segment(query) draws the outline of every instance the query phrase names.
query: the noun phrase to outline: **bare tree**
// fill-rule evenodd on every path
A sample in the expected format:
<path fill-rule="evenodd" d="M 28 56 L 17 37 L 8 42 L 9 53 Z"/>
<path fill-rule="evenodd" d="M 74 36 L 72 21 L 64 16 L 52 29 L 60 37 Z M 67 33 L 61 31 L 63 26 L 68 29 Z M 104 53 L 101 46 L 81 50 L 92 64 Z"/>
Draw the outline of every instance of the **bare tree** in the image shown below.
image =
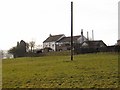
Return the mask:
<path fill-rule="evenodd" d="M 30 49 L 31 47 L 31 52 L 33 52 L 35 45 L 35 41 L 30 41 L 29 43 Z"/>

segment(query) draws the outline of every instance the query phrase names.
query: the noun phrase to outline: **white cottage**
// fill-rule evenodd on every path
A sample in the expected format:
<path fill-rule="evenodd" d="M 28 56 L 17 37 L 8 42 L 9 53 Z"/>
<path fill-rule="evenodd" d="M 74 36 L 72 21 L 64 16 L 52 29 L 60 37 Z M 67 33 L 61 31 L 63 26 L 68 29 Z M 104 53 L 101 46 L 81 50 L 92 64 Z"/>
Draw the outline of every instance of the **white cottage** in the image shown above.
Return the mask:
<path fill-rule="evenodd" d="M 43 43 L 43 48 L 50 48 L 54 51 L 56 51 L 56 42 L 63 38 L 64 37 L 66 36 L 63 34 L 55 35 L 51 35 L 50 33 L 50 35 Z"/>

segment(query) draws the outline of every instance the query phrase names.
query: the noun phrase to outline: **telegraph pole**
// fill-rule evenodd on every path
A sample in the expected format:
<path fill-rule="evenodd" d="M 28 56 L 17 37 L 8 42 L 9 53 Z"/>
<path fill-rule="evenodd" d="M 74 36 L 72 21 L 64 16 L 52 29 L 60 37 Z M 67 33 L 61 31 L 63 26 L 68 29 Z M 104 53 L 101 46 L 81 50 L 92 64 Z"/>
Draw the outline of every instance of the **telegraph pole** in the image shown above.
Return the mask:
<path fill-rule="evenodd" d="M 73 2 L 71 2 L 71 61 L 73 61 Z"/>

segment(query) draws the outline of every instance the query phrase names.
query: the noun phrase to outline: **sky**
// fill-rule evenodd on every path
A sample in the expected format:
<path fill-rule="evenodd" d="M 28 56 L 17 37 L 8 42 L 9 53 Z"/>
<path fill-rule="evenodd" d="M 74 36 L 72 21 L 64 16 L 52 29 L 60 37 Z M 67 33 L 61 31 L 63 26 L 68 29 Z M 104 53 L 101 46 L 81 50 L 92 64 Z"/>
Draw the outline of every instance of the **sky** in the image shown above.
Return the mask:
<path fill-rule="evenodd" d="M 25 42 L 29 42 L 33 40 L 36 42 L 36 45 L 42 45 L 43 41 L 50 35 L 48 34 L 56 35 L 61 34 L 65 34 L 65 36 L 70 36 L 71 34 L 70 29 L 71 31 L 71 5 L 71 0 L 0 0 L 0 46 L 0 50 L 8 50 L 13 47 L 17 45 L 17 41 L 24 40 Z M 89 33 L 89 38 L 92 38 L 92 30 L 94 30 L 94 40 L 102 40 L 108 45 L 113 45 L 117 43 L 118 37 L 118 1 L 120 0 L 72 0 L 73 2 L 73 35 L 80 35 L 81 33 L 81 29 L 83 29 L 83 33 L 86 38 L 87 36 L 87 30 Z"/>

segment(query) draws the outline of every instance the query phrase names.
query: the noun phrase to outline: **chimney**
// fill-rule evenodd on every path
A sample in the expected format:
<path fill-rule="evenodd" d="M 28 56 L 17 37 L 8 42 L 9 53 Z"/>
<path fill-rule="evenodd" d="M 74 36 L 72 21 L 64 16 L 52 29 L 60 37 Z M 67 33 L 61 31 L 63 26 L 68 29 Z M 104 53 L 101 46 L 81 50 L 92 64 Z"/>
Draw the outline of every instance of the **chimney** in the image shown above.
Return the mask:
<path fill-rule="evenodd" d="M 92 40 L 94 40 L 94 33 L 92 29 Z"/>
<path fill-rule="evenodd" d="M 20 45 L 18 41 L 17 43 L 17 47 Z"/>
<path fill-rule="evenodd" d="M 50 37 L 53 35 L 49 34 L 49 38 Z"/>
<path fill-rule="evenodd" d="M 87 40 L 89 40 L 89 35 L 87 30 Z"/>
<path fill-rule="evenodd" d="M 81 29 L 81 35 L 83 35 L 83 29 Z"/>
<path fill-rule="evenodd" d="M 83 33 L 83 29 L 81 29 L 81 43 L 85 42 L 84 41 Z"/>

